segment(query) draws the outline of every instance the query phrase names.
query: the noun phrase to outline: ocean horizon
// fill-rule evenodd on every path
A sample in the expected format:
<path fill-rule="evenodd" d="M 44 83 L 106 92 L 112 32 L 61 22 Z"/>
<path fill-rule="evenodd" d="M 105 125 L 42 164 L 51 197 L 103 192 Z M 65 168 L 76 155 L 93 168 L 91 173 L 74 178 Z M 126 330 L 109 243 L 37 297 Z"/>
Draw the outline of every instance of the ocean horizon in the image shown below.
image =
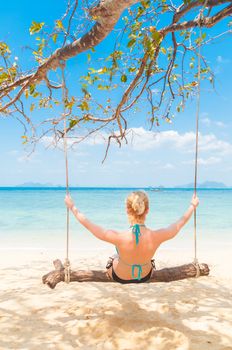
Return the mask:
<path fill-rule="evenodd" d="M 159 191 L 169 190 L 172 191 L 178 190 L 189 191 L 194 190 L 194 187 L 180 187 L 176 186 L 172 187 L 159 186 L 155 187 L 122 187 L 110 187 L 88 186 L 69 186 L 69 190 L 136 190 Z M 0 186 L 0 190 L 66 190 L 66 186 Z M 232 187 L 197 187 L 197 191 L 214 190 L 232 190 Z"/>

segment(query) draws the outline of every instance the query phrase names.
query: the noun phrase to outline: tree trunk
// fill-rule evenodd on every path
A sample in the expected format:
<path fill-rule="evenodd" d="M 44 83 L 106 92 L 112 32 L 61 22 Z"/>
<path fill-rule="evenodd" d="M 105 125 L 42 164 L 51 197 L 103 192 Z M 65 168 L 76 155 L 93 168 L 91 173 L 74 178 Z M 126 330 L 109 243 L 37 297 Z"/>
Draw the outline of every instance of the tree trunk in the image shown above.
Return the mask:
<path fill-rule="evenodd" d="M 153 270 L 152 276 L 148 283 L 163 282 L 167 282 L 189 278 L 196 277 L 198 270 L 194 264 L 190 263 L 191 264 L 187 264 L 175 267 L 160 269 L 162 270 Z M 110 282 L 115 283 L 109 277 L 106 271 L 102 270 L 82 270 L 72 271 L 71 269 L 70 278 L 70 283 L 75 281 L 80 282 Z M 64 266 L 60 260 L 55 260 L 54 262 L 55 270 L 50 272 L 42 277 L 43 283 L 48 285 L 53 290 L 59 282 L 64 281 Z M 207 264 L 199 264 L 199 276 L 205 276 L 209 274 L 209 268 Z"/>

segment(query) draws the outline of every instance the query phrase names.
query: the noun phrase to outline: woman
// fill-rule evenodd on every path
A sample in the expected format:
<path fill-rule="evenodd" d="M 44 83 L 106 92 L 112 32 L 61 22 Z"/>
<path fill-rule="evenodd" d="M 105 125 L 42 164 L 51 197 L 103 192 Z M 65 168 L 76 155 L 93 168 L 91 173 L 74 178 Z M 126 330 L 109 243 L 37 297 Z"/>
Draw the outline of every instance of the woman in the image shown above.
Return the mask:
<path fill-rule="evenodd" d="M 148 281 L 151 277 L 154 265 L 152 260 L 151 260 L 160 244 L 167 240 L 171 239 L 176 236 L 183 226 L 188 222 L 199 202 L 198 196 L 193 195 L 190 206 L 180 219 L 166 228 L 153 230 L 145 226 L 146 217 L 149 211 L 149 202 L 148 197 L 145 192 L 141 191 L 131 192 L 126 201 L 126 209 L 130 225 L 130 229 L 120 232 L 113 230 L 107 230 L 91 222 L 76 208 L 74 202 L 68 194 L 65 198 L 66 206 L 70 209 L 78 221 L 88 230 L 99 239 L 112 243 L 116 247 L 118 254 L 111 258 L 112 263 L 107 265 L 109 276 L 115 281 L 122 283 L 139 283 Z"/>

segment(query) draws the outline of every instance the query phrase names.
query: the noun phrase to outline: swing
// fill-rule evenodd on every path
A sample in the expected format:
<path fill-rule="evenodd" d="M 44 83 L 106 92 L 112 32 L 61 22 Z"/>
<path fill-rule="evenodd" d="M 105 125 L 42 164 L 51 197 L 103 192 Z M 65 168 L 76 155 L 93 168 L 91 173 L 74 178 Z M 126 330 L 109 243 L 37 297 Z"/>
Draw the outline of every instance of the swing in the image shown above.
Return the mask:
<path fill-rule="evenodd" d="M 42 277 L 43 283 L 48 285 L 52 289 L 54 289 L 58 283 L 62 281 L 67 283 L 76 281 L 79 282 L 108 282 L 117 283 L 109 277 L 107 271 L 103 270 L 76 270 L 78 271 L 71 270 L 69 258 L 69 210 L 67 207 L 66 218 L 66 256 L 64 264 L 58 259 L 53 262 L 55 269 Z M 152 276 L 146 283 L 167 282 L 189 278 L 209 275 L 209 268 L 207 264 L 198 262 L 197 253 L 197 215 L 196 208 L 194 208 L 194 259 L 192 263 L 186 264 L 179 266 L 157 270 L 153 269 Z M 200 48 L 201 44 L 199 42 L 198 49 L 199 49 L 198 56 L 198 86 L 197 97 L 196 120 L 195 156 L 194 179 L 194 194 L 197 195 L 197 182 L 198 160 L 198 148 L 199 124 L 200 102 L 200 97 L 201 67 Z M 68 158 L 67 145 L 67 140 L 66 109 L 64 106 L 64 133 L 63 137 L 66 175 L 66 194 L 69 194 Z M 63 104 L 67 99 L 67 90 L 64 71 L 65 69 L 65 63 L 61 61 L 62 78 Z M 201 20 L 202 11 L 199 18 Z M 200 28 L 200 34 L 201 32 L 201 26 Z"/>

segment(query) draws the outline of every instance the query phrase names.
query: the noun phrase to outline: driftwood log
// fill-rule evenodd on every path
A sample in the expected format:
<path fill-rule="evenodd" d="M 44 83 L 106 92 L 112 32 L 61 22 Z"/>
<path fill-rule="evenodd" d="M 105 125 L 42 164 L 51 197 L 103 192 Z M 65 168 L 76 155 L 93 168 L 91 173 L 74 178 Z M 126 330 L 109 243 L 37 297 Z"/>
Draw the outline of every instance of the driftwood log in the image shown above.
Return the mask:
<path fill-rule="evenodd" d="M 195 277 L 199 272 L 199 276 L 205 276 L 209 274 L 209 269 L 208 265 L 204 263 L 199 265 L 199 271 L 193 263 L 183 265 L 169 268 L 165 268 L 158 270 L 153 270 L 151 278 L 147 283 L 164 282 L 168 282 L 190 278 Z M 79 270 L 75 271 L 71 270 L 70 277 L 70 282 L 109 282 L 116 283 L 110 279 L 105 270 Z M 65 277 L 64 271 L 64 267 L 61 261 L 57 259 L 53 262 L 55 269 L 42 277 L 43 283 L 48 285 L 52 289 L 54 289 L 58 283 L 64 281 Z"/>

